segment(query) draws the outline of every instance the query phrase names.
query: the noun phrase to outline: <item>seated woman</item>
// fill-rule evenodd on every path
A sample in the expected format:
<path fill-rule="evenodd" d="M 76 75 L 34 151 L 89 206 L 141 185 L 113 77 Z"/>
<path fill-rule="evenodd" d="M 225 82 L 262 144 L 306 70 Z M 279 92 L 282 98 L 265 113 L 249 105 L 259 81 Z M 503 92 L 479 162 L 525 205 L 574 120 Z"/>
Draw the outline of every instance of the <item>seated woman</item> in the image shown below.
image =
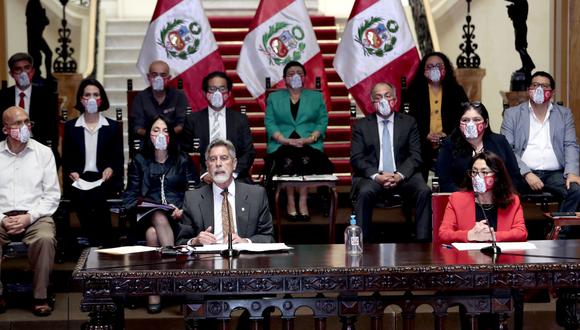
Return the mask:
<path fill-rule="evenodd" d="M 454 75 L 453 66 L 445 54 L 438 52 L 433 52 L 424 56 L 419 65 L 403 102 L 409 104 L 409 114 L 416 119 L 420 137 L 423 162 L 423 168 L 422 173 L 426 181 L 429 171 L 433 166 L 436 159 L 441 140 L 453 132 L 462 113 L 462 104 L 469 100 L 463 88 L 457 81 Z"/>
<path fill-rule="evenodd" d="M 265 125 L 267 132 L 267 153 L 272 166 L 272 175 L 293 175 L 332 174 L 333 166 L 323 151 L 323 142 L 328 122 L 328 115 L 322 94 L 317 91 L 303 89 L 306 70 L 301 63 L 293 61 L 284 66 L 283 73 L 287 89 L 274 92 L 268 96 L 265 118 Z M 287 212 L 291 221 L 302 220 L 306 221 L 310 219 L 307 203 L 307 188 L 299 188 L 299 215 L 296 210 L 293 188 L 287 188 Z"/>
<path fill-rule="evenodd" d="M 443 192 L 456 192 L 463 179 L 465 171 L 469 169 L 468 164 L 472 157 L 484 151 L 491 151 L 500 157 L 503 161 L 506 167 L 514 185 L 519 192 L 523 186 L 523 182 L 515 156 L 512 149 L 504 136 L 500 134 L 493 133 L 489 125 L 489 115 L 487 110 L 483 104 L 479 102 L 470 102 L 463 105 L 462 113 L 458 122 L 457 127 L 450 136 L 443 141 L 439 153 L 436 168 L 436 174 L 439 178 L 440 190 Z"/>
<path fill-rule="evenodd" d="M 71 199 L 73 207 L 76 211 L 81 227 L 83 235 L 87 237 L 91 246 L 109 246 L 114 244 L 114 239 L 111 233 L 112 229 L 110 211 L 105 199 L 118 196 L 123 188 L 124 162 L 122 134 L 117 122 L 105 117 L 101 112 L 109 109 L 109 102 L 105 91 L 100 82 L 94 79 L 85 79 L 80 84 L 77 92 L 75 108 L 82 114 L 77 118 L 71 119 L 65 124 L 63 142 L 63 175 L 65 196 Z M 103 184 L 85 191 L 79 184 L 84 181 L 92 182 L 102 180 Z"/>
<path fill-rule="evenodd" d="M 143 149 L 136 155 L 129 166 L 127 188 L 124 195 L 124 204 L 127 210 L 136 210 L 143 201 L 159 204 L 174 206 L 172 211 L 155 210 L 139 220 L 136 226 L 140 232 L 145 232 L 147 246 L 173 246 L 175 237 L 180 230 L 180 219 L 182 215 L 182 206 L 185 193 L 187 191 L 189 182 L 198 183 L 200 178 L 188 156 L 178 150 L 178 142 L 175 137 L 174 130 L 168 127 L 168 120 L 162 116 L 158 116 L 153 120 L 153 124 L 148 128 L 147 137 Z M 159 296 L 149 296 L 148 313 L 157 313 L 161 312 Z"/>
<path fill-rule="evenodd" d="M 492 241 L 492 229 L 498 241 L 526 241 L 527 235 L 522 208 L 519 198 L 516 194 L 508 173 L 502 160 L 496 155 L 488 151 L 476 155 L 469 163 L 470 170 L 464 175 L 463 191 L 451 194 L 439 231 L 439 239 L 445 243 L 479 241 Z"/>

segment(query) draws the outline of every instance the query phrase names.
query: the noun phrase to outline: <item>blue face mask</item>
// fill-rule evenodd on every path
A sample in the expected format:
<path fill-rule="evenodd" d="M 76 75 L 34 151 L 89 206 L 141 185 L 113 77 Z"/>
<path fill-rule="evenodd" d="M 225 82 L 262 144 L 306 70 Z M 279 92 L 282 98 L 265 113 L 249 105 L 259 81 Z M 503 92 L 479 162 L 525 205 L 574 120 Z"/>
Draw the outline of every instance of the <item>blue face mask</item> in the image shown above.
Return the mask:
<path fill-rule="evenodd" d="M 152 89 L 155 91 L 163 91 L 164 89 L 164 79 L 160 76 L 156 76 L 153 80 L 152 85 Z"/>
<path fill-rule="evenodd" d="M 290 83 L 290 87 L 293 89 L 298 89 L 303 87 L 302 79 L 300 75 L 298 74 L 294 74 L 291 78 Z"/>
<path fill-rule="evenodd" d="M 210 102 L 213 107 L 217 109 L 221 109 L 222 108 L 224 103 L 224 99 L 222 93 L 218 90 L 217 90 L 212 94 Z"/>
<path fill-rule="evenodd" d="M 31 83 L 27 72 L 23 71 L 17 77 L 18 85 L 23 88 L 27 88 Z"/>
<path fill-rule="evenodd" d="M 89 98 L 86 102 L 85 107 L 85 111 L 86 109 L 87 113 L 97 113 L 98 111 L 98 107 L 97 100 L 94 98 Z"/>

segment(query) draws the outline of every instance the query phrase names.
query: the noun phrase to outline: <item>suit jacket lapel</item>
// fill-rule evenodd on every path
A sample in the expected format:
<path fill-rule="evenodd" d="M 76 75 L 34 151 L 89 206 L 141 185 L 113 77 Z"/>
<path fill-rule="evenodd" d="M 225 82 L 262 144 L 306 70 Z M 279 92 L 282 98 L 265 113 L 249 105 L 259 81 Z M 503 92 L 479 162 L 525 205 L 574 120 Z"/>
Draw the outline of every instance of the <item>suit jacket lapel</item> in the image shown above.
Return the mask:
<path fill-rule="evenodd" d="M 407 128 L 401 127 L 402 126 L 401 119 L 398 113 L 394 113 L 393 118 L 393 151 L 395 158 L 395 164 L 399 153 L 399 151 L 401 146 L 402 134 L 406 129 Z"/>
<path fill-rule="evenodd" d="M 521 127 L 523 128 L 523 141 L 522 150 L 526 148 L 528 142 L 530 127 L 530 113 L 529 104 L 525 103 L 524 106 L 521 116 L 522 123 Z"/>
<path fill-rule="evenodd" d="M 199 206 L 202 216 L 202 223 L 206 225 L 206 227 L 200 230 L 206 230 L 210 226 L 215 230 L 214 211 L 214 207 L 213 192 L 212 185 L 208 185 L 201 189 L 203 189 L 201 196 L 202 200 Z"/>
<path fill-rule="evenodd" d="M 201 113 L 201 117 L 199 123 L 196 125 L 199 130 L 200 146 L 205 146 L 209 145 L 210 134 L 209 121 L 209 108 L 205 108 Z"/>
<path fill-rule="evenodd" d="M 233 119 L 231 117 L 231 112 L 232 110 L 226 108 L 225 110 L 226 120 L 226 138 L 230 141 L 235 142 L 235 136 L 232 135 L 235 133 L 234 123 L 235 124 Z"/>
<path fill-rule="evenodd" d="M 282 117 L 286 117 L 290 122 L 294 123 L 296 122 L 293 117 L 291 113 L 290 104 L 290 93 L 286 90 L 284 90 L 281 96 L 278 101 L 280 102 L 280 107 L 278 107 L 282 110 L 278 112 L 278 115 Z M 297 112 L 300 113 L 300 110 Z"/>
<path fill-rule="evenodd" d="M 369 137 L 371 139 L 371 143 L 375 146 L 376 155 L 377 167 L 380 162 L 379 160 L 381 147 L 378 129 L 378 120 L 377 115 L 373 115 L 373 116 L 368 117 L 368 123 L 369 128 L 366 133 Z"/>
<path fill-rule="evenodd" d="M 237 232 L 240 237 L 246 237 L 248 232 L 247 227 L 249 223 L 249 211 L 248 196 L 244 189 L 239 183 L 235 182 L 236 190 L 235 202 L 236 214 L 236 222 Z"/>
<path fill-rule="evenodd" d="M 80 126 L 78 127 L 74 126 L 75 130 L 74 131 L 77 136 L 76 140 L 79 145 L 80 151 L 79 155 L 84 155 L 86 154 L 85 144 L 84 127 Z M 85 160 L 84 156 L 83 156 L 81 161 L 82 163 L 82 167 L 81 172 L 84 168 L 85 164 Z M 102 134 L 99 134 L 99 141 L 100 139 L 100 135 Z M 97 149 L 98 151 L 98 147 L 97 145 Z"/>

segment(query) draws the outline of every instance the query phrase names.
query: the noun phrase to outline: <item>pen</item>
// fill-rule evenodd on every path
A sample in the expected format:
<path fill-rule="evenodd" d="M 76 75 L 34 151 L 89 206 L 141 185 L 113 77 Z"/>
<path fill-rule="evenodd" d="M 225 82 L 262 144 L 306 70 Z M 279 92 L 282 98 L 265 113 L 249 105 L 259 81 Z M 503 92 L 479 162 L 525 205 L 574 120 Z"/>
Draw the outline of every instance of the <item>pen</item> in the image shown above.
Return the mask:
<path fill-rule="evenodd" d="M 448 249 L 453 249 L 453 246 L 448 244 L 441 244 L 442 247 Z"/>

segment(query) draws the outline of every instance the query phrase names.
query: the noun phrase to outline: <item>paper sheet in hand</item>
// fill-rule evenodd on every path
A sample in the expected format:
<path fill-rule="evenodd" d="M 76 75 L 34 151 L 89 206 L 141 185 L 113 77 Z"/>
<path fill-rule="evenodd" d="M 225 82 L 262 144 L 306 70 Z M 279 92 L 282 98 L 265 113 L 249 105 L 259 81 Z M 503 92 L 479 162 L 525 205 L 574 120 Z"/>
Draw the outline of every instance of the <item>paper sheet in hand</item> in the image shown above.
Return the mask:
<path fill-rule="evenodd" d="M 145 252 L 154 251 L 158 249 L 159 248 L 154 247 L 144 246 L 123 246 L 121 247 L 102 249 L 95 250 L 100 253 L 104 253 L 116 255 L 123 255 L 133 253 Z"/>
<path fill-rule="evenodd" d="M 101 185 L 104 181 L 101 179 L 98 180 L 93 182 L 89 182 L 79 178 L 79 179 L 73 182 L 72 185 L 74 187 L 81 190 L 90 190 Z"/>
<path fill-rule="evenodd" d="M 498 242 L 497 245 L 503 251 L 523 250 L 527 250 L 536 249 L 536 247 L 533 243 L 527 242 Z M 491 243 L 451 243 L 456 249 L 461 251 L 468 250 L 480 250 L 480 249 L 491 245 Z"/>
<path fill-rule="evenodd" d="M 239 243 L 232 246 L 236 250 L 251 252 L 263 252 L 284 251 L 288 251 L 294 248 L 288 246 L 284 243 Z M 195 252 L 219 252 L 223 250 L 227 249 L 227 244 L 211 244 L 213 245 L 195 246 Z"/>
<path fill-rule="evenodd" d="M 153 203 L 145 201 L 137 205 L 138 214 L 137 215 L 137 221 L 139 221 L 144 217 L 150 213 L 156 210 L 170 211 L 170 212 L 174 210 L 174 207 L 170 205 L 160 204 Z"/>

